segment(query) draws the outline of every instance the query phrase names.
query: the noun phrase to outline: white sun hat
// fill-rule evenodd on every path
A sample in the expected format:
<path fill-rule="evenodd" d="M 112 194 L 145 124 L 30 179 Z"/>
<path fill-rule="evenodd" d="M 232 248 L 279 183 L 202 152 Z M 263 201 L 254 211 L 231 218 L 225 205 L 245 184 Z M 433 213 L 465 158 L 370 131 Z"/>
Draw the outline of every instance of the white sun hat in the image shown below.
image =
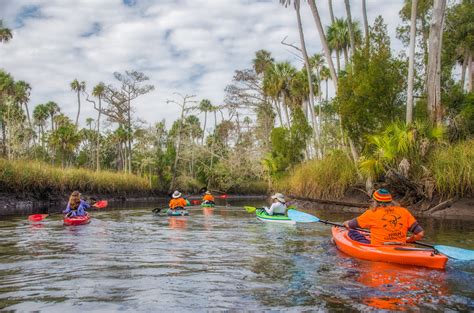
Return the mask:
<path fill-rule="evenodd" d="M 285 198 L 283 194 L 281 193 L 277 193 L 272 196 L 271 197 L 272 199 L 276 199 L 280 202 L 285 203 Z"/>
<path fill-rule="evenodd" d="M 172 196 L 172 197 L 176 199 L 177 198 L 181 197 L 182 194 L 180 192 L 176 190 L 176 192 L 175 190 Z"/>

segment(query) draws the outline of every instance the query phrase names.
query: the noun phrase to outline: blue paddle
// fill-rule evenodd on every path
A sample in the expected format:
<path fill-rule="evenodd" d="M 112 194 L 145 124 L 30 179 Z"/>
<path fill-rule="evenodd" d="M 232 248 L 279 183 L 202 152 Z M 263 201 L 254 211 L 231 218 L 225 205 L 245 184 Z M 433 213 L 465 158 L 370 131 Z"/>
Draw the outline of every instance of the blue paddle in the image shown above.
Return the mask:
<path fill-rule="evenodd" d="M 474 260 L 474 250 L 464 249 L 450 246 L 442 245 L 433 245 L 417 241 L 413 243 L 423 246 L 429 247 L 453 259 L 464 261 L 470 261 Z M 288 217 L 296 222 L 304 223 L 313 222 L 318 222 L 339 227 L 344 227 L 344 225 L 323 220 L 320 219 L 310 214 L 295 210 L 291 209 L 288 212 Z M 367 230 L 361 229 L 357 229 L 361 231 L 368 232 Z"/>

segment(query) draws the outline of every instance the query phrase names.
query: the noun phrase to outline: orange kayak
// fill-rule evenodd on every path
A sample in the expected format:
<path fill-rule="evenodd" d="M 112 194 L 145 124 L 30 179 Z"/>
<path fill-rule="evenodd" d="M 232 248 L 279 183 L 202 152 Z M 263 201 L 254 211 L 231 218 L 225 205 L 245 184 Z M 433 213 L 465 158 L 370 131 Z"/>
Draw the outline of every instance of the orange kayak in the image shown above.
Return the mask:
<path fill-rule="evenodd" d="M 372 261 L 394 263 L 420 266 L 438 269 L 444 269 L 448 259 L 445 255 L 435 254 L 434 250 L 428 249 L 421 249 L 407 245 L 376 245 L 364 244 L 353 240 L 348 237 L 348 229 L 337 227 L 332 227 L 333 240 L 339 250 L 353 257 L 366 260 Z"/>

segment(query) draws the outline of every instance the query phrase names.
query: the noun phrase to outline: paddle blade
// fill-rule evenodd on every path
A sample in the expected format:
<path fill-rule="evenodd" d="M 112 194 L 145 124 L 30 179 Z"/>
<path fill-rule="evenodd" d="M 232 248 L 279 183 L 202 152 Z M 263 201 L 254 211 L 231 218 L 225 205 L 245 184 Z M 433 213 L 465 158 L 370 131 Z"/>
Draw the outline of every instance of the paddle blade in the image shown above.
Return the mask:
<path fill-rule="evenodd" d="M 194 205 L 200 205 L 201 203 L 201 201 L 199 200 L 191 200 L 191 203 Z"/>
<path fill-rule="evenodd" d="M 440 245 L 434 245 L 435 249 L 441 253 L 451 258 L 458 260 L 466 261 L 470 261 L 474 260 L 474 250 L 471 250 L 454 247 L 450 246 Z"/>
<path fill-rule="evenodd" d="M 28 220 L 31 222 L 38 222 L 43 220 L 49 215 L 47 214 L 33 214 L 28 217 Z"/>
<path fill-rule="evenodd" d="M 102 201 L 97 201 L 96 203 L 92 205 L 93 207 L 101 209 L 102 208 L 106 208 L 108 205 L 108 201 L 106 200 L 100 200 Z"/>
<path fill-rule="evenodd" d="M 228 197 L 228 195 L 226 194 L 222 195 L 218 197 L 222 199 L 227 199 Z"/>
<path fill-rule="evenodd" d="M 257 209 L 256 207 L 246 206 L 244 206 L 244 207 L 248 213 L 254 213 Z"/>
<path fill-rule="evenodd" d="M 289 209 L 291 210 L 288 210 L 288 216 L 290 219 L 300 223 L 319 222 L 320 220 L 318 218 L 312 215 L 299 211 L 293 209 Z"/>

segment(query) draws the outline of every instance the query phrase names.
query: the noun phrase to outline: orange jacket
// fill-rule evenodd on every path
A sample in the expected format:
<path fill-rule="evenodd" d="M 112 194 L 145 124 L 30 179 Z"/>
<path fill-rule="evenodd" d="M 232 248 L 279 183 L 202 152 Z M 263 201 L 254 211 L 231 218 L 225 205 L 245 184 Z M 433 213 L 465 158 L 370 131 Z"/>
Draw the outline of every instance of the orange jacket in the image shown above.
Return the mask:
<path fill-rule="evenodd" d="M 171 199 L 169 203 L 169 207 L 172 209 L 174 209 L 178 207 L 180 207 L 184 208 L 187 204 L 185 199 L 183 198 L 178 198 L 174 199 Z"/>
<path fill-rule="evenodd" d="M 204 194 L 203 201 L 210 201 L 214 202 L 214 197 L 211 195 L 206 194 L 205 196 Z"/>

